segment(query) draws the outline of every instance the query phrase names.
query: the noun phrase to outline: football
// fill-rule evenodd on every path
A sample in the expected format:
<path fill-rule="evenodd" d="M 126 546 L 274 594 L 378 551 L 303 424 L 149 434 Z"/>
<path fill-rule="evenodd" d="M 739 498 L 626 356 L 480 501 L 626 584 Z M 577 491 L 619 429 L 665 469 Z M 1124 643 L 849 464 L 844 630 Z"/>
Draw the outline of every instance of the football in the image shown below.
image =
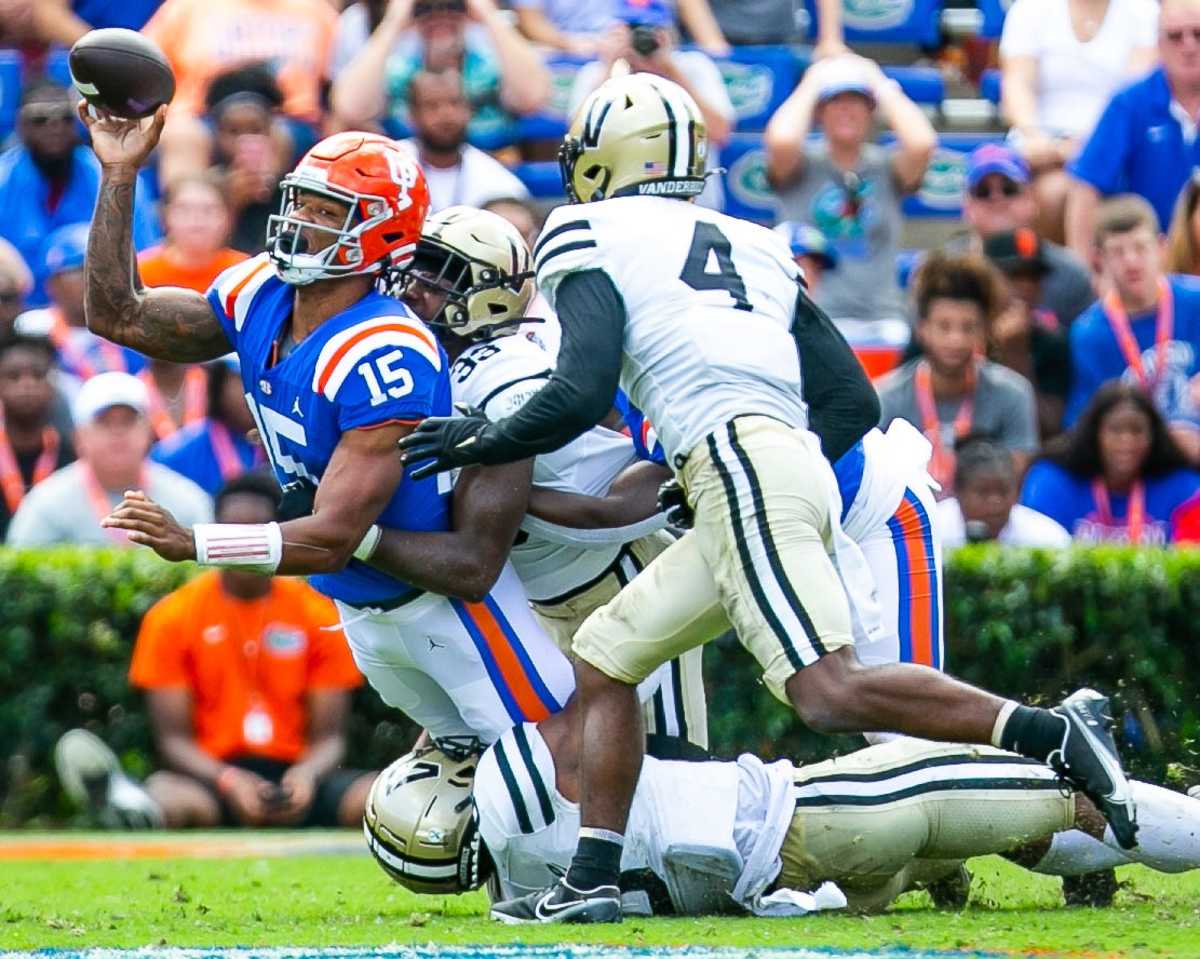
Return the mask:
<path fill-rule="evenodd" d="M 69 68 L 75 87 L 89 104 L 123 118 L 140 119 L 153 114 L 159 106 L 170 102 L 175 93 L 175 78 L 166 58 L 154 42 L 136 31 L 120 28 L 106 28 L 91 31 L 77 41 L 69 52 Z"/>

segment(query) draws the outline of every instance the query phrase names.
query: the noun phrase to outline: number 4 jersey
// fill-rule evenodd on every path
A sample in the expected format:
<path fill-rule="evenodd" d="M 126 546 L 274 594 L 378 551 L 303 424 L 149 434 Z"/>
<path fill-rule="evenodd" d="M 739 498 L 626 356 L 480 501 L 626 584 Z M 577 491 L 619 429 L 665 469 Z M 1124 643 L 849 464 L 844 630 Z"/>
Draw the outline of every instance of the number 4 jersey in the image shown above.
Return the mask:
<path fill-rule="evenodd" d="M 627 315 L 621 388 L 655 425 L 670 463 L 675 464 L 711 432 L 738 415 L 763 414 L 803 428 L 807 425 L 797 348 L 790 332 L 799 291 L 799 272 L 784 241 L 769 230 L 676 199 L 627 196 L 589 204 L 562 206 L 551 212 L 534 250 L 538 287 L 554 307 L 560 282 L 574 271 L 601 270 L 611 279 L 624 301 Z"/>
<path fill-rule="evenodd" d="M 280 483 L 301 477 L 319 482 L 344 432 L 399 423 L 414 423 L 430 415 L 448 415 L 451 410 L 447 359 L 432 333 L 401 302 L 372 292 L 350 308 L 324 322 L 275 363 L 275 346 L 292 312 L 295 290 L 277 277 L 265 253 L 221 273 L 209 291 L 207 299 L 239 357 L 245 397 Z M 408 472 L 377 521 L 383 526 L 418 531 L 441 531 L 449 527 L 449 484 L 443 479 L 412 480 Z M 413 587 L 353 559 L 342 572 L 311 577 L 312 586 L 329 596 L 357 606 L 396 599 L 413 591 Z"/>

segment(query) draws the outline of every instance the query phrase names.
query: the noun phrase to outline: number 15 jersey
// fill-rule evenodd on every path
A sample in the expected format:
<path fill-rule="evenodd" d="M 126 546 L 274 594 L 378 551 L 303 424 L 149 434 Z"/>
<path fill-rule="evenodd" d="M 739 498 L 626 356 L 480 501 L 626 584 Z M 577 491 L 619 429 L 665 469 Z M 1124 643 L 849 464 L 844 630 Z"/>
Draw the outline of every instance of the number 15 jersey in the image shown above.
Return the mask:
<path fill-rule="evenodd" d="M 292 312 L 296 289 L 277 278 L 266 253 L 230 268 L 218 276 L 208 294 L 208 301 L 239 357 L 245 396 L 280 484 L 302 477 L 318 484 L 344 432 L 418 421 L 430 415 L 449 415 L 451 409 L 447 359 L 432 333 L 400 301 L 372 292 L 352 306 L 322 323 L 281 359 L 274 361 L 275 344 Z M 449 528 L 449 484 L 446 477 L 413 481 L 406 471 L 401 483 L 376 521 L 382 526 L 415 531 L 441 531 Z M 339 572 L 309 577 L 312 585 L 327 596 L 356 605 L 393 600 L 414 592 L 414 588 L 356 559 Z"/>
<path fill-rule="evenodd" d="M 799 287 L 799 271 L 782 239 L 765 228 L 675 199 L 637 196 L 560 207 L 551 212 L 534 250 L 538 287 L 554 307 L 560 282 L 574 271 L 603 270 L 622 296 L 627 314 L 620 387 L 655 425 L 669 461 L 676 466 L 704 437 L 738 415 L 767 415 L 797 427 L 807 427 L 807 412 L 802 397 L 800 365 L 791 329 Z"/>

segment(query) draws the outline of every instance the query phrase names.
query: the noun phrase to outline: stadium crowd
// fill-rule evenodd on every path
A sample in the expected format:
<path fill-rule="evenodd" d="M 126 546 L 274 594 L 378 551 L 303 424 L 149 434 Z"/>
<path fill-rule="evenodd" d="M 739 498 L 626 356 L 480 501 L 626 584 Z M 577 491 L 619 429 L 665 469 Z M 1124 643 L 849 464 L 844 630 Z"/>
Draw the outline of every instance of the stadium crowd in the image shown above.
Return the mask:
<path fill-rule="evenodd" d="M 1155 545 L 1200 540 L 1200 279 L 1200 181 L 1196 136 L 1200 115 L 1200 0 L 1062 0 L 1013 0 L 994 50 L 1001 82 L 997 126 L 962 161 L 960 222 L 917 251 L 905 245 L 910 203 L 938 172 L 941 117 L 875 61 L 852 51 L 839 0 L 510 0 L 55 0 L 0 0 L 0 45 L 8 48 L 0 106 L 0 366 L 0 538 L 12 547 L 59 543 L 126 544 L 124 533 L 99 526 L 128 488 L 141 488 L 187 525 L 221 511 L 260 511 L 271 492 L 238 483 L 265 463 L 233 358 L 192 366 L 150 360 L 88 332 L 84 318 L 83 258 L 100 176 L 63 69 L 62 51 L 93 27 L 141 29 L 164 50 L 178 83 L 158 152 L 139 180 L 133 229 L 142 283 L 205 291 L 222 270 L 265 249 L 267 219 L 280 208 L 280 179 L 318 138 L 343 129 L 380 129 L 412 150 L 426 174 L 434 212 L 455 205 L 487 207 L 513 222 L 532 246 L 547 208 L 560 202 L 538 183 L 556 140 L 553 112 L 569 117 L 619 62 L 678 82 L 700 107 L 712 146 L 701 204 L 737 213 L 721 161 L 740 128 L 727 66 L 760 47 L 802 56 L 807 68 L 755 135 L 772 222 L 807 273 L 810 288 L 876 379 L 885 426 L 908 420 L 930 440 L 947 547 L 975 540 L 1059 548 L 1073 541 Z M 302 708 L 324 716 L 333 739 L 356 673 L 330 651 L 314 682 L 283 690 L 255 761 L 221 785 L 226 813 L 246 822 L 354 822 L 366 793 L 353 775 L 318 789 L 340 753 L 335 742 L 314 769 L 287 766 L 301 753 Z M 230 629 L 260 630 L 264 595 L 208 574 L 189 596 L 172 596 L 147 619 L 130 678 L 151 691 L 177 686 L 164 626 L 213 593 L 229 604 Z M 223 815 L 211 796 L 165 774 L 149 786 L 169 823 L 213 824 Z M 215 726 L 197 737 L 210 758 L 177 743 L 171 765 L 185 772 L 234 754 L 218 716 L 244 708 L 211 703 Z M 310 621 L 294 626 L 320 638 L 328 603 L 305 592 Z M 165 700 L 153 709 L 165 751 L 177 722 Z M 266 810 L 258 779 L 267 772 L 289 792 Z"/>

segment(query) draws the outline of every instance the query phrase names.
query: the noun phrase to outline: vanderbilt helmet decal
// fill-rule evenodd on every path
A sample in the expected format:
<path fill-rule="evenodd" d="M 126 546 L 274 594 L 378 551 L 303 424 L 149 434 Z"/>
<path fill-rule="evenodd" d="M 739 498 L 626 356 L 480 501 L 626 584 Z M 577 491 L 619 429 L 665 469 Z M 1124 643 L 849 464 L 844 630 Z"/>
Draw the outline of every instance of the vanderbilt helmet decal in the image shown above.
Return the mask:
<path fill-rule="evenodd" d="M 629 195 L 695 196 L 704 190 L 708 132 L 694 99 L 679 84 L 648 74 L 641 73 L 609 79 L 584 102 L 559 150 L 559 163 L 566 191 L 573 202 L 587 202 Z"/>

